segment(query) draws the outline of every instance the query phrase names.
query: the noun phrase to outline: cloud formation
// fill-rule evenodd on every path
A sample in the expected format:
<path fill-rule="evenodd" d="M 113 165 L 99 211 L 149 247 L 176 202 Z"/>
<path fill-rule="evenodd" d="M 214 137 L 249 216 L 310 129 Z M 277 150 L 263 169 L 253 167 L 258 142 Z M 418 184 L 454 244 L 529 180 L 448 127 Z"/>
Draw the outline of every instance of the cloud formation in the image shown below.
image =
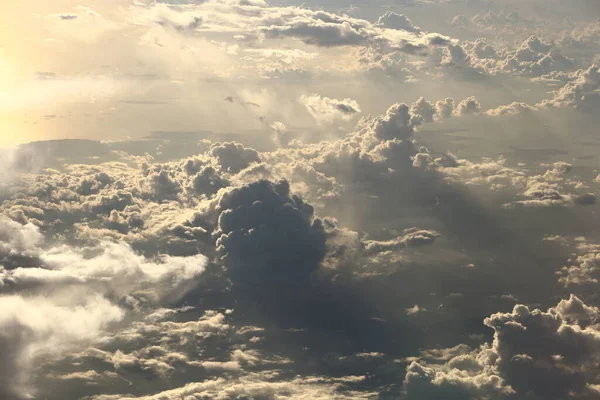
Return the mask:
<path fill-rule="evenodd" d="M 26 10 L 7 3 L 0 11 L 14 22 L 3 36 L 0 123 L 6 131 L 0 166 L 0 397 L 10 399 L 161 399 L 165 398 L 356 399 L 590 399 L 598 397 L 599 273 L 597 122 L 599 32 L 595 8 L 586 0 L 569 3 L 533 0 L 492 2 L 431 0 L 400 1 L 403 15 L 382 4 L 354 5 L 226 0 L 97 1 L 74 7 L 34 0 Z"/>
<path fill-rule="evenodd" d="M 472 350 L 467 345 L 423 354 L 423 361 L 415 361 L 408 367 L 405 382 L 405 387 L 408 398 L 442 398 L 447 395 L 456 398 L 499 398 L 514 395 L 531 395 L 548 398 L 563 398 L 570 395 L 591 398 L 597 394 L 597 377 L 591 372 L 598 361 L 597 341 L 600 336 L 595 323 L 599 315 L 597 308 L 588 306 L 575 296 L 562 300 L 557 306 L 544 311 L 531 309 L 524 305 L 516 305 L 512 312 L 494 314 L 484 320 L 485 325 L 494 330 L 494 341 Z"/>

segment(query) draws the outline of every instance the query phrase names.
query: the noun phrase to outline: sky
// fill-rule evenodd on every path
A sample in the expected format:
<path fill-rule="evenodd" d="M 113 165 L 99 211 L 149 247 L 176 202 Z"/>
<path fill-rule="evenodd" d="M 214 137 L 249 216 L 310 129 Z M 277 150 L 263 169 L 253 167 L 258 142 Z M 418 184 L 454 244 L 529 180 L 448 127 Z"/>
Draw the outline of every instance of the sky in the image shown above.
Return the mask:
<path fill-rule="evenodd" d="M 34 0 L 0 4 L 0 399 L 171 400 L 381 399 L 396 400 L 596 399 L 600 397 L 600 239 L 597 197 L 600 190 L 600 68 L 600 4 L 595 0 L 195 0 Z"/>

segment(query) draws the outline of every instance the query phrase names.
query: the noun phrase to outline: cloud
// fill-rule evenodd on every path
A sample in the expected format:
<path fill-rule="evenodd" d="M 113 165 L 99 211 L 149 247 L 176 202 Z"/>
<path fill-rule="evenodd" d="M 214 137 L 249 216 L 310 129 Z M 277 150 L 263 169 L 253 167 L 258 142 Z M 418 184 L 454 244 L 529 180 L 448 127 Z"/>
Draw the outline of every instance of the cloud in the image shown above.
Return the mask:
<path fill-rule="evenodd" d="M 267 284 L 273 282 L 279 285 L 297 285 L 303 283 L 319 265 L 325 256 L 325 231 L 321 221 L 314 217 L 314 209 L 298 197 L 291 195 L 288 182 L 284 181 L 274 183 L 267 181 L 259 181 L 223 194 L 218 206 L 222 211 L 218 219 L 218 227 L 215 233 L 217 248 L 221 255 L 226 258 L 233 279 L 242 283 L 257 284 Z"/>
<path fill-rule="evenodd" d="M 328 97 L 322 97 L 316 94 L 308 96 L 304 95 L 300 97 L 300 102 L 305 106 L 307 110 L 317 121 L 331 124 L 337 121 L 350 119 L 356 114 L 361 112 L 359 104 L 355 101 L 349 98 L 342 100 L 333 99 Z"/>
<path fill-rule="evenodd" d="M 427 309 L 420 307 L 417 305 L 414 306 L 405 310 L 407 315 L 411 316 L 415 316 L 421 313 L 427 312 Z"/>
<path fill-rule="evenodd" d="M 378 18 L 377 25 L 383 26 L 389 29 L 404 30 L 410 32 L 416 33 L 420 33 L 421 29 L 413 25 L 412 21 L 406 16 L 402 14 L 398 14 L 394 12 L 388 11 Z"/>
<path fill-rule="evenodd" d="M 0 354 L 0 397 L 64 399 L 261 398 L 364 398 L 469 399 L 598 397 L 598 278 L 597 192 L 593 111 L 598 90 L 593 66 L 598 49 L 598 25 L 566 13 L 536 0 L 487 3 L 440 0 L 401 0 L 405 16 L 371 3 L 368 12 L 329 5 L 324 9 L 244 0 L 102 2 L 90 0 L 98 11 L 76 6 L 76 19 L 62 21 L 51 4 L 41 17 L 12 6 L 6 53 L 9 90 L 3 97 L 3 124 L 20 141 L 68 135 L 102 139 L 35 143 L 2 153 L 0 205 Z M 25 60 L 13 38 L 28 37 L 33 56 Z"/>
<path fill-rule="evenodd" d="M 491 116 L 514 115 L 519 115 L 525 113 L 539 110 L 537 108 L 521 102 L 513 102 L 513 103 L 493 109 L 486 111 L 486 114 Z"/>
<path fill-rule="evenodd" d="M 195 192 L 199 194 L 204 194 L 211 196 L 217 193 L 221 189 L 229 186 L 229 181 L 218 174 L 214 168 L 210 166 L 203 166 L 194 176 L 192 182 L 192 187 Z"/>
<path fill-rule="evenodd" d="M 587 254 L 580 256 L 573 260 L 575 265 L 564 267 L 558 271 L 559 281 L 567 287 L 570 287 L 582 285 L 594 285 L 598 283 L 598 273 L 600 269 L 600 253 L 592 252 Z"/>
<path fill-rule="evenodd" d="M 151 21 L 165 28 L 170 28 L 183 33 L 192 33 L 202 25 L 202 17 L 188 13 L 177 12 L 176 10 L 164 4 L 157 4 L 151 8 L 149 13 L 147 16 Z"/>
<path fill-rule="evenodd" d="M 414 362 L 408 367 L 405 382 L 405 387 L 408 398 L 470 398 L 474 397 L 489 398 L 531 394 L 547 398 L 562 398 L 570 395 L 593 397 L 596 392 L 592 387 L 597 384 L 597 378 L 593 372 L 593 367 L 598 361 L 598 344 L 600 333 L 594 323 L 598 317 L 598 309 L 588 306 L 573 294 L 569 300 L 562 300 L 557 306 L 544 311 L 531 309 L 524 305 L 516 305 L 512 312 L 495 314 L 485 319 L 485 325 L 494 330 L 494 341 L 490 344 L 485 344 L 474 350 L 461 348 L 447 349 L 445 357 L 424 355 L 423 360 Z"/>
<path fill-rule="evenodd" d="M 188 258 L 164 257 L 158 262 L 150 261 L 135 253 L 127 245 L 104 242 L 92 247 L 75 248 L 64 244 L 48 245 L 37 228 L 30 224 L 23 225 L 3 219 L 0 227 L 2 247 L 7 250 L 0 272 L 0 287 L 3 291 L 0 301 L 3 310 L 0 314 L 0 324 L 3 332 L 0 336 L 0 346 L 6 356 L 1 359 L 4 381 L 1 394 L 9 398 L 26 398 L 37 390 L 32 385 L 32 373 L 40 359 L 59 359 L 70 352 L 99 341 L 113 324 L 123 321 L 128 311 L 121 302 L 128 301 L 136 311 L 139 303 L 157 304 L 165 298 L 182 295 L 185 284 L 204 271 L 206 258 L 200 255 Z M 23 262 L 24 258 L 31 259 L 30 266 Z"/>
<path fill-rule="evenodd" d="M 22 174 L 40 172 L 49 154 L 43 151 L 38 151 L 28 148 L 11 148 L 7 149 L 3 149 L 0 153 L 2 156 L 0 163 L 0 189 L 3 189 L 11 184 Z"/>
<path fill-rule="evenodd" d="M 437 110 L 435 106 L 430 102 L 426 101 L 422 96 L 411 107 L 411 114 L 422 116 L 423 122 L 430 123 L 434 122 L 434 116 L 436 116 Z"/>
<path fill-rule="evenodd" d="M 442 100 L 436 102 L 435 106 L 436 108 L 436 114 L 441 118 L 448 118 L 453 115 L 455 107 L 455 103 L 454 99 L 450 98 L 446 98 L 446 99 L 442 101 Z"/>
<path fill-rule="evenodd" d="M 78 18 L 78 15 L 74 14 L 58 14 L 60 15 L 56 15 L 62 20 L 73 20 Z"/>
<path fill-rule="evenodd" d="M 173 179 L 166 170 L 155 171 L 149 172 L 144 184 L 147 188 L 149 196 L 159 201 L 172 200 L 177 200 L 182 189 L 178 182 Z"/>
<path fill-rule="evenodd" d="M 39 358 L 59 355 L 67 349 L 99 339 L 102 332 L 108 324 L 121 320 L 124 314 L 119 307 L 100 297 L 90 296 L 72 305 L 64 305 L 56 304 L 41 296 L 26 297 L 5 295 L 0 300 L 4 310 L 0 316 L 0 326 L 2 330 L 0 337 L 0 347 L 3 355 L 0 366 L 3 372 L 1 395 L 6 398 L 25 399 L 33 395 L 35 389 L 30 386 L 30 373 Z"/>
<path fill-rule="evenodd" d="M 226 171 L 236 173 L 246 168 L 255 162 L 260 162 L 258 152 L 253 149 L 246 148 L 239 143 L 229 142 L 224 143 L 216 143 L 211 146 L 208 152 L 208 156 L 216 158 L 219 166 Z"/>
<path fill-rule="evenodd" d="M 365 20 L 320 10 L 318 11 L 300 7 L 268 7 L 264 4 L 234 3 L 223 3 L 206 2 L 185 7 L 166 4 L 155 4 L 143 7 L 143 14 L 136 19 L 142 23 L 157 23 L 163 26 L 172 27 L 181 32 L 192 33 L 201 27 L 206 31 L 219 31 L 238 32 L 243 35 L 252 34 L 264 35 L 268 38 L 296 38 L 307 44 L 322 47 L 359 46 L 371 45 L 387 47 L 393 50 L 414 54 L 426 54 L 429 48 L 446 44 L 452 39 L 436 33 L 428 34 L 413 26 L 407 18 L 395 13 L 386 14 L 375 24 Z M 204 23 L 202 17 L 210 15 L 213 19 Z M 401 24 L 405 29 L 396 29 Z"/>
<path fill-rule="evenodd" d="M 458 104 L 454 114 L 461 116 L 472 115 L 481 113 L 481 105 L 479 101 L 474 97 L 469 97 Z"/>
<path fill-rule="evenodd" d="M 593 65 L 586 70 L 580 70 L 574 73 L 570 76 L 569 81 L 566 85 L 554 93 L 554 97 L 550 99 L 541 102 L 540 106 L 544 107 L 569 108 L 575 108 L 584 111 L 590 111 L 594 110 L 598 103 L 600 86 L 600 73 L 597 65 Z"/>
<path fill-rule="evenodd" d="M 572 172 L 572 165 L 564 162 L 557 162 L 552 165 L 552 169 L 547 170 L 543 175 L 535 175 L 528 178 L 525 184 L 525 191 L 521 194 L 529 199 L 526 200 L 513 202 L 506 205 L 508 207 L 535 207 L 584 205 L 594 205 L 596 201 L 596 194 L 566 194 L 562 193 L 564 184 L 567 177 Z"/>
<path fill-rule="evenodd" d="M 405 230 L 404 231 L 404 235 L 389 241 L 385 241 L 367 240 L 363 242 L 365 254 L 370 255 L 386 251 L 394 250 L 405 247 L 416 247 L 431 244 L 441 236 L 436 232 L 434 232 L 423 230 L 416 228 L 410 228 Z"/>
<path fill-rule="evenodd" d="M 164 398 L 182 398 L 190 396 L 212 398 L 225 400 L 243 397 L 252 397 L 256 398 L 272 396 L 278 397 L 292 395 L 299 399 L 307 399 L 324 400 L 334 396 L 340 399 L 367 399 L 370 394 L 356 393 L 339 393 L 339 389 L 344 385 L 344 379 L 319 379 L 313 380 L 300 378 L 296 378 L 286 382 L 267 382 L 259 375 L 237 379 L 225 379 L 221 378 L 202 382 L 194 382 L 178 388 L 162 392 L 155 395 L 139 397 L 118 397 L 124 400 L 156 400 Z M 92 400 L 112 400 L 118 398 L 113 396 L 94 396 Z"/>
<path fill-rule="evenodd" d="M 468 114 L 483 114 L 476 97 L 460 102 L 450 98 L 433 103 L 420 96 L 414 104 L 396 103 L 379 116 L 364 116 L 352 133 L 326 141 L 288 129 L 285 145 L 277 147 L 258 141 L 256 147 L 230 140 L 251 143 L 253 135 L 190 136 L 161 134 L 144 142 L 105 144 L 108 151 L 86 165 L 66 163 L 38 174 L 23 174 L 4 199 L 3 213 L 18 222 L 7 224 L 1 279 L 7 289 L 20 296 L 27 290 L 46 294 L 55 306 L 63 292 L 96 295 L 121 311 L 123 316 L 102 326 L 94 337 L 67 349 L 35 370 L 31 383 L 42 390 L 65 380 L 53 397 L 148 398 L 185 393 L 209 395 L 244 382 L 271 388 L 299 380 L 298 394 L 318 376 L 318 392 L 328 399 L 333 390 L 352 398 L 399 391 L 404 367 L 400 357 L 411 357 L 431 343 L 456 344 L 453 328 L 464 338 L 486 332 L 464 322 L 528 297 L 512 284 L 532 272 L 523 262 L 536 263 L 526 243 L 541 242 L 550 230 L 533 222 L 541 215 L 549 219 L 585 211 L 582 205 L 595 199 L 576 166 L 562 161 L 539 166 L 517 164 L 515 157 L 452 156 L 440 145 L 462 140 L 449 131 L 421 129 L 429 123 L 462 125 L 471 120 L 490 121 L 489 117 L 458 118 Z M 447 351 L 445 362 L 425 360 L 408 368 L 406 388 L 413 398 L 507 396 L 514 388 L 510 377 L 483 358 L 494 352 L 491 346 Z M 560 313 L 592 325 L 594 305 L 562 305 Z M 556 282 L 557 254 L 535 281 Z M 214 389 L 185 388 L 215 380 L 220 382 Z M 525 238 L 515 237 L 522 223 L 531 225 Z M 316 96 L 333 108 L 341 100 Z M 232 332 L 247 326 L 259 327 L 233 337 Z M 441 275 L 448 284 L 442 288 L 431 286 Z M 464 357 L 445 368 L 454 353 Z M 360 294 L 373 291 L 383 294 L 375 299 Z M 482 287 L 471 295 L 465 287 Z M 523 217 L 523 205 L 532 213 Z M 389 310 L 389 298 L 396 306 Z"/>
<path fill-rule="evenodd" d="M 418 116 L 411 114 L 409 106 L 405 104 L 395 104 L 388 109 L 385 115 L 374 118 L 370 124 L 375 137 L 381 141 L 386 140 L 398 139 L 403 140 L 411 138 L 414 132 L 415 128 L 421 125 L 422 119 Z"/>
<path fill-rule="evenodd" d="M 457 78 L 477 78 L 497 76 L 521 76 L 528 77 L 535 81 L 542 81 L 551 79 L 553 75 L 569 73 L 577 64 L 573 59 L 563 55 L 562 51 L 553 44 L 544 41 L 535 36 L 531 36 L 518 44 L 516 48 L 501 47 L 489 44 L 484 37 L 473 41 L 465 41 L 459 44 L 447 42 L 440 59 L 440 65 L 447 68 L 455 68 L 451 71 Z"/>

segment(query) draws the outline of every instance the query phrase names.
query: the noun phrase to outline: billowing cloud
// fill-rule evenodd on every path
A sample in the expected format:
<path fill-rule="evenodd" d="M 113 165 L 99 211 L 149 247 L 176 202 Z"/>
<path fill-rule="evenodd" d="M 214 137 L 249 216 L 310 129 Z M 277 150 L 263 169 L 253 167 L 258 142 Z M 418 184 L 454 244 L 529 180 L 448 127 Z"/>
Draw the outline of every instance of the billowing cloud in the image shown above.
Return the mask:
<path fill-rule="evenodd" d="M 458 104 L 455 113 L 460 116 L 471 115 L 480 113 L 481 109 L 481 105 L 479 101 L 474 97 L 469 97 Z"/>
<path fill-rule="evenodd" d="M 600 73 L 597 65 L 593 65 L 586 70 L 579 70 L 569 77 L 569 82 L 563 87 L 554 93 L 554 97 L 541 103 L 542 106 L 551 107 L 568 107 L 580 109 L 584 111 L 591 111 L 595 109 L 598 104 L 600 85 Z"/>
<path fill-rule="evenodd" d="M 219 217 L 218 229 L 215 233 L 217 240 L 217 248 L 227 260 L 234 278 L 246 282 L 274 281 L 283 284 L 287 282 L 293 284 L 302 283 L 319 265 L 325 255 L 325 232 L 320 220 L 313 217 L 313 208 L 297 197 L 290 195 L 288 182 L 282 181 L 276 184 L 266 181 L 260 181 L 250 185 L 225 193 L 219 203 L 219 208 L 223 210 Z"/>
<path fill-rule="evenodd" d="M 389 11 L 378 18 L 377 24 L 385 27 L 391 29 L 403 30 L 411 32 L 417 33 L 421 32 L 421 29 L 413 25 L 411 21 L 407 16 L 402 14 L 398 14 L 394 12 Z"/>
<path fill-rule="evenodd" d="M 567 300 L 563 300 L 556 306 L 545 312 L 538 309 L 533 310 L 524 305 L 516 305 L 512 312 L 495 314 L 485 319 L 485 325 L 494 330 L 494 341 L 473 350 L 463 346 L 423 355 L 423 360 L 414 362 L 408 367 L 405 383 L 408 398 L 443 398 L 449 396 L 453 398 L 500 398 L 514 395 L 533 395 L 546 398 L 562 398 L 572 395 L 590 399 L 596 395 L 597 376 L 592 372 L 598 361 L 598 341 L 600 336 L 595 323 L 599 315 L 597 308 L 588 306 L 574 295 Z"/>
<path fill-rule="evenodd" d="M 304 105 L 309 113 L 319 122 L 333 123 L 340 120 L 348 120 L 361 111 L 360 107 L 357 102 L 349 98 L 341 100 L 334 99 L 317 95 L 305 96 L 305 95 L 300 98 L 300 102 Z"/>

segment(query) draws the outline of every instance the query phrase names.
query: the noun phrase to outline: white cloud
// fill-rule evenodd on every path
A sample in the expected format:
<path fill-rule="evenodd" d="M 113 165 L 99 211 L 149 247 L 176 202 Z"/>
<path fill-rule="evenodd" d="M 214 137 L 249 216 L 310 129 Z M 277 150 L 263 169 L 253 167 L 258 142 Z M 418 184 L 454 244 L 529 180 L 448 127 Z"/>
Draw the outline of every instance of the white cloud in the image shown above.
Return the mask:
<path fill-rule="evenodd" d="M 179 296 L 185 292 L 185 284 L 204 271 L 206 258 L 202 255 L 186 258 L 165 256 L 160 262 L 154 262 L 134 253 L 127 245 L 105 242 L 93 247 L 77 248 L 67 245 L 47 246 L 37 228 L 30 224 L 23 226 L 15 222 L 3 221 L 1 229 L 4 260 L 15 258 L 15 264 L 19 266 L 21 257 L 30 258 L 35 266 L 24 267 L 18 266 L 10 269 L 0 267 L 0 287 L 11 292 L 0 295 L 0 325 L 2 329 L 0 346 L 12 356 L 2 358 L 2 367 L 6 381 L 3 385 L 4 396 L 19 398 L 36 389 L 31 387 L 30 376 L 38 360 L 58 358 L 81 347 L 89 346 L 102 338 L 109 330 L 111 325 L 123 320 L 127 311 L 120 302 L 126 300 L 137 310 L 140 302 L 147 304 L 158 303 L 166 296 Z"/>
<path fill-rule="evenodd" d="M 332 124 L 339 121 L 349 120 L 362 111 L 361 110 L 359 104 L 355 101 L 349 98 L 341 100 L 334 99 L 327 97 L 322 97 L 319 95 L 314 94 L 309 96 L 304 95 L 300 98 L 300 102 L 305 106 L 307 110 L 318 122 Z"/>

